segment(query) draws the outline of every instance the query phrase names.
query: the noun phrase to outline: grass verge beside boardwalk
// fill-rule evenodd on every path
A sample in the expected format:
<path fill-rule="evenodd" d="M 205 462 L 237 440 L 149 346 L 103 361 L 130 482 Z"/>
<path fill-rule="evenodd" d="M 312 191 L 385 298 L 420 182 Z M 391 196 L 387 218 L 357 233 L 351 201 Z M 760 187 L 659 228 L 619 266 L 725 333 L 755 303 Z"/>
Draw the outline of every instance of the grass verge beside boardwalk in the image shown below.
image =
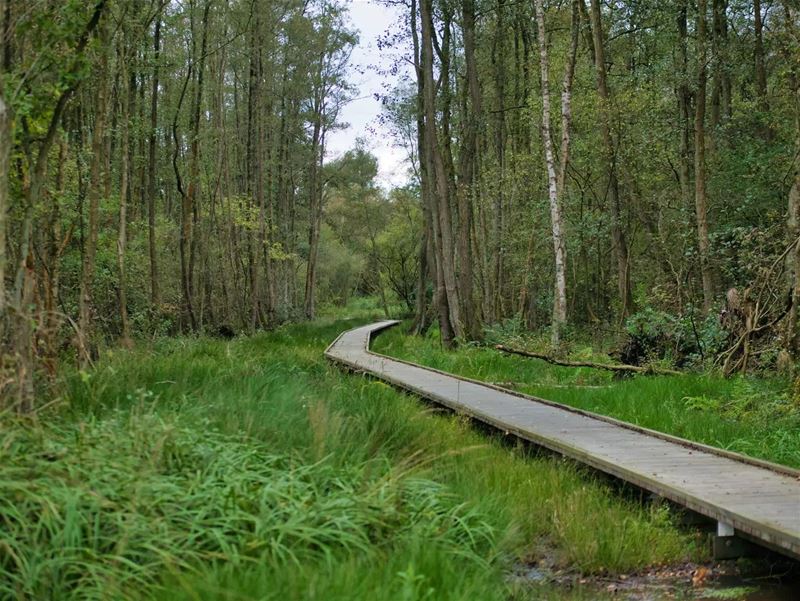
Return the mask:
<path fill-rule="evenodd" d="M 16 421 L 5 415 L 0 430 L 0 598 L 43 599 L 398 599 L 596 599 L 596 592 L 550 590 L 509 583 L 507 573 L 516 562 L 534 560 L 543 546 L 555 552 L 560 565 L 585 573 L 628 572 L 652 565 L 680 561 L 695 552 L 695 540 L 674 528 L 665 509 L 626 501 L 589 472 L 555 459 L 531 456 L 525 448 L 510 446 L 379 382 L 342 373 L 324 361 L 321 350 L 341 331 L 358 324 L 345 320 L 323 324 L 306 324 L 229 342 L 204 339 L 172 339 L 105 357 L 94 371 L 68 378 L 62 401 L 35 423 Z"/>

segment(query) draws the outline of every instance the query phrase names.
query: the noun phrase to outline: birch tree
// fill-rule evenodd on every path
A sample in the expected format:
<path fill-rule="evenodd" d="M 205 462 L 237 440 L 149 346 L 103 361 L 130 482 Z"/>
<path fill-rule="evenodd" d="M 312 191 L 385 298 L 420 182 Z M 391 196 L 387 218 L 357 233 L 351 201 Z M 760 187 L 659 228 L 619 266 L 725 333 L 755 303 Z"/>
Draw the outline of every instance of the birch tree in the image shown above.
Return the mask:
<path fill-rule="evenodd" d="M 561 332 L 567 321 L 566 260 L 566 245 L 564 227 L 562 200 L 569 154 L 571 113 L 571 94 L 577 45 L 577 5 L 573 1 L 571 36 L 562 90 L 561 107 L 562 121 L 561 160 L 557 174 L 556 169 L 551 127 L 551 99 L 549 77 L 548 39 L 545 24 L 545 14 L 543 0 L 534 0 L 539 47 L 539 57 L 541 77 L 542 109 L 542 125 L 541 130 L 547 175 L 547 183 L 555 264 L 555 283 L 554 287 L 551 342 L 553 348 L 559 348 L 561 341 Z"/>

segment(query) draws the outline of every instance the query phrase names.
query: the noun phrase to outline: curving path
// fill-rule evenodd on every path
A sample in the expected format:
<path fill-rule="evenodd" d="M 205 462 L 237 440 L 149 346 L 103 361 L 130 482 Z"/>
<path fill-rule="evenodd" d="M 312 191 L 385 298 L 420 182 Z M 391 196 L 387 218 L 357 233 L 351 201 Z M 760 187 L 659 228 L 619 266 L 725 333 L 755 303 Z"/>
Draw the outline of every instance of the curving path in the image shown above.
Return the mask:
<path fill-rule="evenodd" d="M 644 429 L 606 417 L 593 414 L 374 353 L 369 350 L 370 337 L 400 322 L 384 321 L 343 332 L 324 352 L 328 359 L 347 368 L 373 376 L 405 390 L 627 481 L 717 521 L 719 540 L 739 535 L 800 560 L 800 471 L 746 457 Z"/>

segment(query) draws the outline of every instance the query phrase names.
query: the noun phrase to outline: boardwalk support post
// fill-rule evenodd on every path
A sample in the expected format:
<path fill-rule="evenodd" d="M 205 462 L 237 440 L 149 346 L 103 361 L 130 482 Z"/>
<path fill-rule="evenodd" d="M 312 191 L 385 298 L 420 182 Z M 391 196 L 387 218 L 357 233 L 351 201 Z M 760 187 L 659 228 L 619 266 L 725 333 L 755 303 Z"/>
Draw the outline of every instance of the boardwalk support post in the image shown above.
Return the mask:
<path fill-rule="evenodd" d="M 717 524 L 717 537 L 729 537 L 734 536 L 735 532 L 733 525 L 725 522 L 719 521 Z"/>
<path fill-rule="evenodd" d="M 743 557 L 750 557 L 761 554 L 762 550 L 755 545 L 746 540 L 736 536 L 733 525 L 722 521 L 717 521 L 717 532 L 713 540 L 713 558 L 716 560 L 724 560 L 737 559 Z"/>

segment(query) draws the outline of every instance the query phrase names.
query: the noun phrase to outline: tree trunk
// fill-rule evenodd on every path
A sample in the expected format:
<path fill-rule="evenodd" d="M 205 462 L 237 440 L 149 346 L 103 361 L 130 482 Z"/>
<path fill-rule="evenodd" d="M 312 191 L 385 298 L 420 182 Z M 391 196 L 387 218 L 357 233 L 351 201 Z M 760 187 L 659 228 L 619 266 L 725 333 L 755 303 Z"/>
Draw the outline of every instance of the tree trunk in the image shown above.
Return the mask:
<path fill-rule="evenodd" d="M 755 44 L 754 52 L 755 70 L 755 81 L 757 94 L 762 104 L 762 110 L 769 110 L 766 103 L 767 93 L 767 80 L 764 53 L 763 37 L 762 33 L 763 27 L 760 0 L 754 0 L 753 4 L 754 12 L 754 22 Z"/>
<path fill-rule="evenodd" d="M 474 340 L 480 338 L 480 321 L 475 308 L 473 284 L 473 271 L 472 250 L 470 239 L 473 219 L 472 196 L 478 197 L 479 138 L 482 121 L 482 100 L 475 55 L 475 9 L 474 0 L 462 0 L 462 19 L 464 54 L 468 90 L 464 93 L 469 97 L 469 111 L 466 116 L 465 135 L 461 151 L 460 166 L 461 175 L 459 184 L 458 203 L 459 220 L 457 250 L 458 258 L 458 288 L 465 335 Z"/>
<path fill-rule="evenodd" d="M 423 101 L 425 117 L 425 152 L 428 163 L 429 177 L 431 182 L 429 193 L 431 198 L 432 220 L 435 225 L 434 234 L 434 253 L 437 259 L 437 289 L 436 294 L 440 320 L 440 329 L 443 342 L 446 346 L 453 346 L 456 337 L 463 337 L 453 257 L 453 239 L 449 184 L 444 162 L 439 147 L 436 119 L 435 87 L 433 73 L 433 21 L 431 0 L 421 0 L 421 16 L 422 28 L 421 60 L 423 75 Z M 442 85 L 448 85 L 446 71 L 443 75 Z"/>
<path fill-rule="evenodd" d="M 10 21 L 11 17 L 9 0 L 0 0 L 0 151 L 0 346 L 6 342 L 9 323 L 7 311 L 8 303 L 6 285 L 7 261 L 7 215 L 9 204 L 8 191 L 8 182 L 11 148 L 13 143 L 12 136 L 10 108 L 6 101 L 5 88 L 4 83 L 9 53 L 7 47 L 11 26 Z"/>
<path fill-rule="evenodd" d="M 6 343 L 9 330 L 9 316 L 7 311 L 9 306 L 8 292 L 6 284 L 6 276 L 9 271 L 8 260 L 8 248 L 9 242 L 7 230 L 7 213 L 9 206 L 9 193 L 8 178 L 10 170 L 11 148 L 13 144 L 12 121 L 11 109 L 6 100 L 5 85 L 5 78 L 6 72 L 11 70 L 12 64 L 11 32 L 13 19 L 11 9 L 11 0 L 0 0 L 0 146 L 0 176 L 2 180 L 0 184 L 0 343 Z"/>
<path fill-rule="evenodd" d="M 161 49 L 161 10 L 160 7 L 155 22 L 153 42 L 153 68 L 151 92 L 150 121 L 150 128 L 148 146 L 148 187 L 147 202 L 148 224 L 148 250 L 150 273 L 150 298 L 151 310 L 157 310 L 161 303 L 159 283 L 158 260 L 156 244 L 156 208 L 157 186 L 157 171 L 156 164 L 157 154 L 156 139 L 158 124 L 158 103 L 159 73 Z"/>
<path fill-rule="evenodd" d="M 120 67 L 122 71 L 120 99 L 122 114 L 120 123 L 121 127 L 121 160 L 120 171 L 121 177 L 119 193 L 119 219 L 117 245 L 118 290 L 119 309 L 121 325 L 121 343 L 126 346 L 130 345 L 130 327 L 127 306 L 127 296 L 125 259 L 127 236 L 127 200 L 129 184 L 130 143 L 129 122 L 132 117 L 131 112 L 131 98 L 132 90 L 126 77 L 128 56 L 127 55 L 127 40 L 123 39 L 119 55 L 120 59 Z"/>
<path fill-rule="evenodd" d="M 255 247 L 249 251 L 250 271 L 250 286 L 251 305 L 250 328 L 253 332 L 260 324 L 261 306 L 261 290 L 259 277 L 258 260 L 264 246 L 264 216 L 263 163 L 261 93 L 261 84 L 262 76 L 260 31 L 261 27 L 261 7 L 254 3 L 252 16 L 253 22 L 250 44 L 250 58 L 247 142 L 248 193 L 258 210 L 258 218 Z M 252 241 L 253 231 L 248 233 L 248 239 Z"/>
<path fill-rule="evenodd" d="M 770 109 L 769 104 L 767 85 L 767 77 L 764 46 L 763 39 L 763 25 L 760 0 L 754 0 L 753 6 L 754 10 L 754 31 L 755 35 L 754 54 L 754 65 L 755 85 L 759 106 L 759 110 L 763 113 L 760 131 L 761 136 L 768 142 L 774 138 L 774 131 L 769 121 L 768 113 Z"/>
<path fill-rule="evenodd" d="M 710 124 L 712 128 L 716 128 L 721 122 L 729 120 L 731 116 L 731 81 L 728 63 L 728 37 L 727 0 L 713 0 L 712 4 L 713 20 L 713 51 L 712 55 L 713 73 L 713 87 L 711 97 L 711 107 Z"/>
<path fill-rule="evenodd" d="M 798 35 L 796 9 L 790 8 L 788 0 L 783 0 L 785 24 L 789 38 L 782 49 L 784 58 L 789 66 L 789 85 L 794 115 L 795 135 L 795 148 L 794 175 L 788 198 L 787 225 L 788 242 L 796 244 L 787 256 L 787 268 L 791 300 L 790 308 L 787 317 L 785 346 L 796 359 L 800 353 L 800 333 L 798 329 L 798 313 L 800 309 L 800 245 L 797 241 L 800 234 L 800 163 L 797 159 L 800 154 L 800 67 L 796 59 L 796 44 L 800 39 Z"/>
<path fill-rule="evenodd" d="M 650 366 L 638 366 L 623 364 L 610 364 L 598 363 L 590 361 L 576 361 L 562 360 L 551 356 L 547 354 L 516 348 L 498 344 L 494 348 L 499 351 L 504 353 L 542 360 L 557 366 L 581 368 L 585 367 L 605 370 L 620 373 L 633 373 L 655 375 L 684 375 L 680 371 Z"/>
<path fill-rule="evenodd" d="M 692 202 L 690 163 L 690 129 L 691 95 L 688 83 L 689 79 L 688 54 L 687 14 L 688 10 L 688 0 L 681 0 L 676 21 L 679 39 L 678 54 L 678 72 L 680 79 L 677 92 L 678 98 L 678 114 L 680 133 L 679 160 L 679 182 L 681 190 L 682 206 L 688 210 Z"/>
<path fill-rule="evenodd" d="M 6 217 L 8 209 L 8 181 L 10 153 L 12 144 L 11 135 L 11 119 L 9 107 L 6 103 L 3 82 L 3 73 L 0 69 L 0 344 L 6 339 L 7 318 L 6 311 L 7 304 L 5 280 L 7 263 L 6 246 Z M 0 19 L 5 13 L 5 0 L 0 0 Z M 0 32 L 5 32 L 5 27 L 0 27 Z"/>
<path fill-rule="evenodd" d="M 288 70 L 284 68 L 281 81 L 280 122 L 278 130 L 278 137 L 277 150 L 280 167 L 278 171 L 276 189 L 278 198 L 277 207 L 277 223 L 278 237 L 282 250 L 288 253 L 290 243 L 291 227 L 292 200 L 289 182 L 288 156 L 289 152 L 288 147 L 289 143 L 287 130 L 289 115 L 289 105 L 286 91 L 288 76 Z M 290 294 L 290 277 L 292 273 L 290 254 L 281 261 L 278 270 L 278 286 L 276 308 L 276 322 L 281 323 L 288 319 L 291 301 Z"/>
<path fill-rule="evenodd" d="M 800 333 L 798 333 L 798 311 L 800 307 L 800 245 L 797 241 L 800 234 L 800 169 L 795 168 L 795 175 L 788 197 L 787 226 L 787 237 L 790 242 L 794 241 L 794 247 L 787 255 L 789 285 L 791 298 L 790 308 L 787 315 L 785 347 L 796 357 L 800 349 Z M 797 144 L 800 148 L 800 139 Z"/>
<path fill-rule="evenodd" d="M 419 249 L 419 265 L 416 298 L 416 308 L 415 323 L 412 331 L 418 335 L 424 334 L 429 327 L 428 318 L 429 310 L 427 289 L 430 270 L 436 275 L 435 260 L 433 254 L 433 226 L 430 206 L 429 179 L 425 141 L 423 77 L 421 54 L 417 18 L 418 14 L 417 5 L 417 0 L 411 0 L 410 23 L 414 57 L 414 67 L 417 85 L 416 94 L 416 105 L 417 143 L 418 151 L 420 192 L 423 215 L 423 235 Z"/>
<path fill-rule="evenodd" d="M 554 348 L 559 348 L 561 341 L 561 332 L 567 322 L 566 273 L 566 248 L 563 231 L 562 209 L 559 194 L 551 132 L 551 107 L 549 83 L 549 63 L 544 16 L 543 0 L 534 0 L 538 32 L 541 79 L 542 103 L 542 135 L 545 153 L 552 232 L 555 262 L 555 278 L 552 319 L 551 343 Z M 568 147 L 569 131 L 563 132 L 566 137 Z"/>
<path fill-rule="evenodd" d="M 315 304 L 318 254 L 322 211 L 320 172 L 324 151 L 322 150 L 321 133 L 322 123 L 321 106 L 322 100 L 318 99 L 315 120 L 313 127 L 312 142 L 312 156 L 309 167 L 309 253 L 306 272 L 305 293 L 305 318 L 312 321 L 316 317 Z"/>
<path fill-rule="evenodd" d="M 199 177 L 200 129 L 208 29 L 211 0 L 207 0 L 204 8 L 201 25 L 202 29 L 199 54 L 193 58 L 197 63 L 193 104 L 192 108 L 188 176 L 188 186 L 186 194 L 182 195 L 181 216 L 180 251 L 184 308 L 189 320 L 190 328 L 195 331 L 198 326 L 194 308 L 194 259 L 194 239 L 193 234 L 197 200 L 200 184 Z"/>
<path fill-rule="evenodd" d="M 456 113 L 451 107 L 453 98 L 455 74 L 453 70 L 452 53 L 454 49 L 452 41 L 453 19 L 453 5 L 442 4 L 442 37 L 440 45 L 433 26 L 432 42 L 440 61 L 438 87 L 439 92 L 440 110 L 436 112 L 440 117 L 440 128 L 434 130 L 437 151 L 434 155 L 434 171 L 436 175 L 436 186 L 441 185 L 443 193 L 437 191 L 435 198 L 441 203 L 439 217 L 442 222 L 442 241 L 446 266 L 443 271 L 451 322 L 458 338 L 467 340 L 468 336 L 464 330 L 463 305 L 460 294 L 459 274 L 458 205 L 459 200 L 456 186 L 453 147 L 455 136 L 451 129 L 452 119 Z"/>
<path fill-rule="evenodd" d="M 612 235 L 613 248 L 617 266 L 617 285 L 621 306 L 620 315 L 623 320 L 634 310 L 630 278 L 630 259 L 627 241 L 622 220 L 622 210 L 616 166 L 616 150 L 612 135 L 611 120 L 611 98 L 607 78 L 604 41 L 599 0 L 591 0 L 590 19 L 591 23 L 596 74 L 597 91 L 600 98 L 601 126 L 609 190 L 611 199 Z"/>
<path fill-rule="evenodd" d="M 558 197 L 563 198 L 566 185 L 566 178 L 570 155 L 572 111 L 572 90 L 576 65 L 580 26 L 579 4 L 582 0 L 572 0 L 570 28 L 570 44 L 568 52 L 566 65 L 562 82 L 561 109 L 561 140 L 559 169 L 557 175 L 557 183 Z"/>
<path fill-rule="evenodd" d="M 179 240 L 180 270 L 180 283 L 185 313 L 189 312 L 190 306 L 187 306 L 191 299 L 187 289 L 187 266 L 186 253 L 187 241 L 189 236 L 191 223 L 188 210 L 187 193 L 184 186 L 179 163 L 182 145 L 178 133 L 178 124 L 188 87 L 193 75 L 194 65 L 190 62 L 184 79 L 171 126 L 172 134 L 172 165 L 175 178 L 175 187 L 181 199 L 181 210 Z M 167 215 L 171 216 L 171 204 L 168 200 L 167 207 Z M 190 311 L 190 318 L 193 323 L 193 315 Z M 183 218 L 186 213 L 186 219 Z"/>
<path fill-rule="evenodd" d="M 46 349 L 47 359 L 52 362 L 51 375 L 56 375 L 59 350 L 57 339 L 58 329 L 64 320 L 58 308 L 58 304 L 60 296 L 61 264 L 61 259 L 72 236 L 72 227 L 64 234 L 62 228 L 61 200 L 65 198 L 67 193 L 67 185 L 66 170 L 69 146 L 66 137 L 62 136 L 59 145 L 59 155 L 55 186 L 59 198 L 53 201 L 50 223 L 48 228 L 50 235 L 50 248 L 48 252 L 50 265 L 47 269 L 47 291 L 45 305 L 47 316 L 44 320 L 45 324 Z"/>
<path fill-rule="evenodd" d="M 695 106 L 694 133 L 695 153 L 695 206 L 699 256 L 703 290 L 703 307 L 706 314 L 710 311 L 713 303 L 714 293 L 713 275 L 709 256 L 710 252 L 709 231 L 707 212 L 707 206 L 705 124 L 707 76 L 707 69 L 706 65 L 707 57 L 706 43 L 707 33 L 706 0 L 698 0 L 697 31 L 697 88 Z"/>
<path fill-rule="evenodd" d="M 93 353 L 92 312 L 92 286 L 94 277 L 99 228 L 99 210 L 100 198 L 104 191 L 104 168 L 106 164 L 106 125 L 109 108 L 109 91 L 108 54 L 106 48 L 108 41 L 108 28 L 106 24 L 101 30 L 101 55 L 98 68 L 98 79 L 96 91 L 95 120 L 92 135 L 92 158 L 90 166 L 90 178 L 88 192 L 88 233 L 85 243 L 80 284 L 79 309 L 79 349 L 82 364 L 87 366 Z"/>
<path fill-rule="evenodd" d="M 496 102 L 496 108 L 494 112 L 494 150 L 499 182 L 494 191 L 491 215 L 491 231 L 484 227 L 484 235 L 489 239 L 485 245 L 487 254 L 492 253 L 487 268 L 488 274 L 486 288 L 484 312 L 488 321 L 495 323 L 503 316 L 503 293 L 505 254 L 505 216 L 506 194 L 504 188 L 506 165 L 506 139 L 507 135 L 505 98 L 506 92 L 506 52 L 505 33 L 506 21 L 505 0 L 497 0 L 495 31 L 491 54 Z M 519 106 L 527 101 L 517 78 L 515 85 L 517 91 L 515 95 Z M 481 217 L 488 222 L 487 215 L 488 206 Z"/>

